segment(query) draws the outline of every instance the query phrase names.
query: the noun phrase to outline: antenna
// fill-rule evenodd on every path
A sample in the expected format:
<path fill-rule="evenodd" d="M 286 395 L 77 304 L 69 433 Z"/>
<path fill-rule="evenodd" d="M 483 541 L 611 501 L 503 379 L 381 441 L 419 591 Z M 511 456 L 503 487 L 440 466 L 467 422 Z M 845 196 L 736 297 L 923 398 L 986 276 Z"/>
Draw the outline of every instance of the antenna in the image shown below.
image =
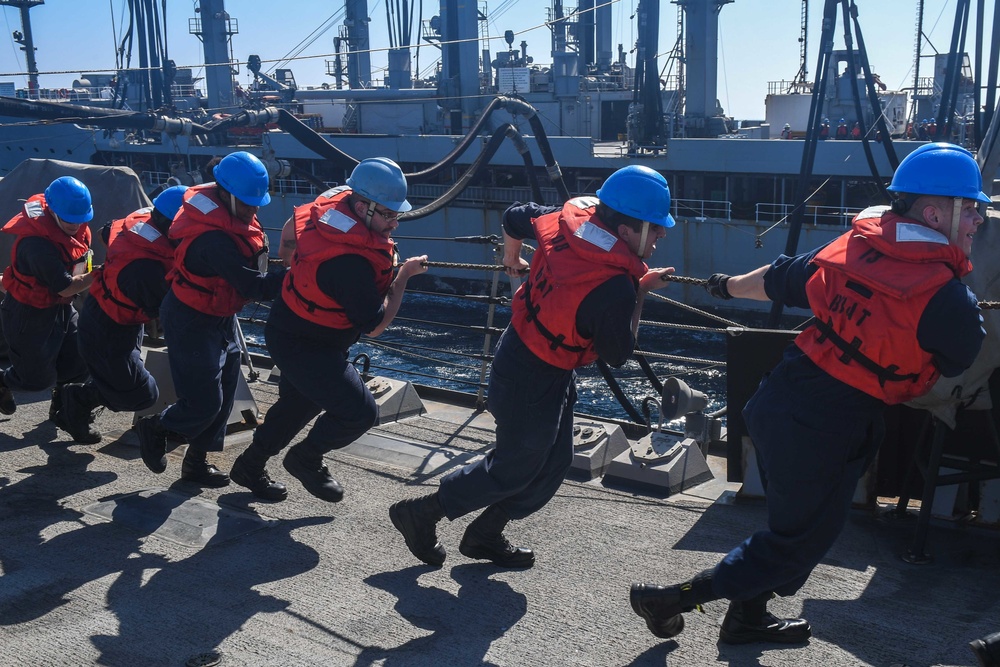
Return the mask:
<path fill-rule="evenodd" d="M 29 14 L 29 10 L 37 5 L 44 4 L 44 0 L 0 0 L 0 6 L 9 6 L 19 8 L 23 32 L 15 31 L 13 35 L 16 42 L 21 45 L 21 50 L 25 51 L 26 65 L 29 76 L 28 82 L 29 96 L 37 97 L 39 90 L 37 65 L 35 59 L 35 51 Z"/>
<path fill-rule="evenodd" d="M 808 90 L 808 69 L 807 65 L 808 41 L 808 0 L 801 0 L 800 35 L 799 41 L 800 45 L 800 67 L 790 87 L 788 92 L 802 92 Z"/>

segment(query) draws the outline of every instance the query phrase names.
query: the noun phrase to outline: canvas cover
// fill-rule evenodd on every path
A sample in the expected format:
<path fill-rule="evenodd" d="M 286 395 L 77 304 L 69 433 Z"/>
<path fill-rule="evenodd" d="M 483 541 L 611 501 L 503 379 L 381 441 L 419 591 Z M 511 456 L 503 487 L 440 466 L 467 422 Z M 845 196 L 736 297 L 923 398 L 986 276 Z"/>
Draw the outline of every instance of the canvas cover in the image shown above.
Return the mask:
<path fill-rule="evenodd" d="M 52 159 L 25 159 L 0 182 L 0 225 L 4 224 L 20 211 L 25 200 L 35 194 L 42 193 L 54 179 L 64 176 L 74 176 L 87 186 L 91 193 L 95 217 L 89 224 L 92 232 L 95 263 L 102 263 L 105 255 L 105 248 L 99 233 L 102 226 L 113 219 L 122 218 L 137 209 L 151 205 L 136 174 L 130 168 L 87 165 Z M 13 235 L 0 233 L 0 272 L 9 265 L 11 248 L 15 239 Z"/>
<path fill-rule="evenodd" d="M 31 158 L 23 161 L 5 177 L 0 180 L 0 227 L 20 212 L 26 199 L 45 190 L 52 181 L 63 176 L 73 176 L 83 182 L 91 192 L 94 216 L 90 224 L 95 264 L 103 263 L 106 249 L 100 237 L 100 227 L 112 220 L 124 217 L 135 210 L 151 205 L 135 172 L 126 167 L 113 167 L 79 164 L 60 160 Z M 15 237 L 10 234 L 0 233 L 0 273 L 9 266 Z M 0 329 L 0 356 L 6 356 L 7 350 L 6 342 Z"/>

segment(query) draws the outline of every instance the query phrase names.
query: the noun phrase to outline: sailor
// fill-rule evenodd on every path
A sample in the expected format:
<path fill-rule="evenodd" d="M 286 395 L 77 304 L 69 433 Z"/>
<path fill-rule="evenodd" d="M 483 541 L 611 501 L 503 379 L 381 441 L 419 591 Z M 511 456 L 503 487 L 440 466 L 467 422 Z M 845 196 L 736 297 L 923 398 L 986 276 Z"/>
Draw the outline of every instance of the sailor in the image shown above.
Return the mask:
<path fill-rule="evenodd" d="M 12 390 L 38 391 L 53 387 L 48 419 L 62 425 L 61 394 L 63 384 L 87 380 L 87 370 L 78 350 L 78 315 L 70 300 L 90 287 L 95 275 L 92 268 L 91 232 L 87 223 L 94 217 L 91 194 L 85 183 L 71 176 L 63 176 L 52 181 L 42 194 L 33 195 L 25 203 L 21 212 L 5 224 L 1 231 L 17 236 L 12 248 L 10 265 L 2 275 L 2 285 L 6 293 L 0 306 L 0 316 L 9 347 L 10 368 L 0 372 L 0 413 L 11 415 L 17 410 Z"/>
<path fill-rule="evenodd" d="M 861 140 L 862 134 L 859 122 L 855 122 L 851 130 L 851 138 L 855 140 Z"/>
<path fill-rule="evenodd" d="M 172 432 L 188 442 L 180 478 L 203 486 L 220 487 L 230 484 L 228 475 L 207 461 L 207 452 L 223 450 L 225 432 L 239 379 L 241 353 L 236 315 L 248 301 L 273 299 L 278 294 L 285 269 L 267 272 L 268 249 L 264 233 L 256 217 L 258 209 L 270 201 L 268 174 L 262 162 L 248 152 L 235 152 L 225 156 L 213 170 L 215 182 L 191 187 L 184 193 L 183 203 L 169 229 L 169 238 L 177 243 L 173 267 L 167 278 L 171 285 L 160 306 L 160 319 L 168 345 L 168 355 L 177 401 L 159 414 L 142 418 L 136 425 L 143 464 L 158 474 L 166 470 L 167 435 Z"/>
<path fill-rule="evenodd" d="M 595 196 L 576 197 L 559 207 L 517 203 L 504 212 L 504 265 L 509 276 L 520 275 L 529 265 L 520 255 L 523 238 L 535 239 L 539 245 L 530 265 L 530 278 L 518 289 L 513 300 L 511 323 L 502 334 L 492 363 L 488 392 L 488 407 L 496 422 L 496 446 L 486 457 L 444 477 L 435 493 L 394 503 L 389 516 L 415 557 L 430 565 L 441 566 L 447 553 L 437 538 L 435 526 L 445 515 L 450 520 L 486 508 L 466 529 L 458 550 L 468 558 L 488 560 L 501 567 L 524 568 L 533 566 L 535 555 L 529 548 L 512 546 L 502 532 L 510 520 L 521 520 L 544 507 L 560 486 L 573 459 L 573 408 L 576 401 L 575 370 L 600 359 L 613 366 L 622 366 L 631 355 L 645 293 L 665 285 L 665 277 L 673 268 L 648 269 L 644 261 L 674 222 L 670 214 L 670 193 L 665 177 L 645 166 L 627 166 L 611 174 Z"/>
<path fill-rule="evenodd" d="M 283 228 L 281 255 L 291 265 L 279 297 L 274 301 L 265 329 L 267 348 L 280 373 L 278 398 L 255 433 L 251 444 L 231 467 L 232 479 L 261 499 L 280 501 L 288 495 L 284 485 L 271 479 L 264 465 L 281 450 L 316 416 L 320 415 L 306 437 L 287 451 L 282 466 L 313 496 L 332 503 L 343 499 L 343 486 L 331 476 L 323 457 L 329 452 L 349 445 L 378 422 L 378 409 L 375 399 L 348 358 L 349 349 L 364 334 L 377 337 L 390 325 L 400 306 L 408 279 L 426 271 L 426 256 L 412 257 L 399 265 L 392 233 L 398 226 L 398 214 L 410 210 L 405 177 L 397 163 L 385 158 L 368 158 L 357 165 L 344 185 L 324 192 L 311 204 L 298 207 Z"/>
<path fill-rule="evenodd" d="M 820 140 L 825 140 L 829 139 L 830 135 L 830 122 L 828 118 L 824 118 L 821 123 L 818 138 Z"/>
<path fill-rule="evenodd" d="M 836 133 L 835 138 L 838 140 L 844 140 L 848 139 L 849 134 L 848 129 L 845 118 L 841 118 L 836 129 Z"/>
<path fill-rule="evenodd" d="M 799 334 L 776 368 L 764 378 L 742 413 L 754 446 L 767 500 L 768 524 L 731 551 L 715 566 L 678 585 L 632 584 L 630 603 L 656 637 L 671 638 L 684 629 L 683 613 L 718 598 L 731 601 L 720 632 L 725 643 L 773 642 L 804 643 L 811 635 L 810 625 L 803 619 L 777 619 L 765 609 L 771 596 L 796 594 L 839 535 L 846 520 L 857 483 L 876 454 L 884 431 L 882 415 L 887 404 L 902 403 L 927 393 L 940 375 L 955 377 L 973 364 L 985 335 L 976 296 L 959 280 L 969 272 L 973 237 L 983 220 L 976 207 L 991 200 L 983 191 L 980 170 L 970 152 L 949 143 L 933 143 L 914 151 L 901 162 L 888 189 L 896 195 L 891 205 L 868 208 L 855 217 L 852 230 L 819 249 L 795 257 L 779 256 L 773 263 L 741 276 L 714 275 L 706 282 L 709 293 L 716 298 L 772 299 L 814 311 L 812 325 Z"/>
<path fill-rule="evenodd" d="M 781 132 L 781 139 L 791 139 L 791 127 L 789 123 L 785 123 Z"/>
<path fill-rule="evenodd" d="M 186 186 L 174 186 L 164 190 L 153 200 L 153 206 L 139 209 L 128 216 L 105 225 L 107 252 L 103 268 L 92 286 L 80 314 L 79 329 L 80 351 L 90 372 L 90 379 L 84 383 L 64 385 L 62 394 L 64 426 L 77 442 L 97 443 L 102 435 L 91 427 L 94 409 L 104 405 L 114 411 L 139 412 L 153 405 L 160 394 L 155 379 L 145 368 L 140 355 L 145 324 L 158 316 L 161 302 L 169 289 L 166 277 L 173 265 L 174 246 L 167 237 L 172 219 L 181 206 Z"/>

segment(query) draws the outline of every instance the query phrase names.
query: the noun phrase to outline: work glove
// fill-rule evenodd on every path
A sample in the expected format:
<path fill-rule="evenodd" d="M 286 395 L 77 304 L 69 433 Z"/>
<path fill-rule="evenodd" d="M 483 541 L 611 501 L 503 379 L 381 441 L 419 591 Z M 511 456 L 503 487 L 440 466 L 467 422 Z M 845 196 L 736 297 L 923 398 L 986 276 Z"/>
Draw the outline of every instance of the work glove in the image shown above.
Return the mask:
<path fill-rule="evenodd" d="M 733 298 L 727 289 L 726 284 L 730 277 L 729 275 L 721 273 L 714 273 L 707 281 L 705 285 L 706 290 L 713 298 L 729 300 Z"/>

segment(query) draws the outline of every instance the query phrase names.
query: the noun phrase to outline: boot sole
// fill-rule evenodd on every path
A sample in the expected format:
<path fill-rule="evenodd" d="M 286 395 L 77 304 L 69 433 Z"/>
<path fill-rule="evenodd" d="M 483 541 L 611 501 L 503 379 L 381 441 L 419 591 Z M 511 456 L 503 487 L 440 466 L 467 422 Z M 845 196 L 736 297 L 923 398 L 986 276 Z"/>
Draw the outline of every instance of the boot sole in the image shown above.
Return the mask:
<path fill-rule="evenodd" d="M 299 482 L 306 491 L 315 497 L 328 502 L 334 503 L 339 502 L 343 499 L 344 495 L 343 491 L 338 492 L 334 491 L 314 491 L 311 487 L 312 482 L 308 476 L 316 474 L 313 471 L 296 469 L 296 463 L 290 454 L 287 453 L 282 462 L 283 468 Z"/>
<path fill-rule="evenodd" d="M 406 545 L 408 549 L 414 557 L 428 565 L 439 567 L 443 565 L 446 556 L 440 556 L 436 554 L 432 557 L 430 557 L 417 553 L 411 543 L 411 539 L 407 530 L 403 527 L 404 525 L 399 517 L 399 511 L 396 505 L 392 505 L 389 510 L 389 514 L 392 524 L 403 537 Z"/>
<path fill-rule="evenodd" d="M 231 479 L 228 475 L 210 476 L 202 477 L 195 475 L 184 475 L 182 472 L 181 480 L 196 485 L 211 488 L 222 488 L 230 485 Z"/>
<path fill-rule="evenodd" d="M 469 546 L 464 541 L 459 544 L 459 552 L 464 556 L 471 559 L 491 561 L 495 566 L 511 569 L 528 569 L 534 566 L 535 560 L 533 553 L 529 560 L 506 560 L 496 557 L 493 553 L 488 550 Z"/>
<path fill-rule="evenodd" d="M 145 466 L 151 471 L 158 474 L 165 472 L 167 465 L 165 447 L 163 452 L 158 453 L 149 451 L 150 447 L 144 442 L 149 439 L 155 439 L 155 435 L 151 434 L 146 438 L 143 437 L 143 432 L 147 428 L 138 424 L 136 426 L 136 433 L 139 439 L 139 446 L 141 458 Z"/>
<path fill-rule="evenodd" d="M 637 597 L 635 590 L 630 591 L 630 604 L 634 612 L 638 615 L 643 618 L 650 632 L 655 636 L 662 639 L 670 639 L 680 634 L 686 625 L 682 614 L 678 614 L 669 618 L 667 621 L 659 621 L 641 607 L 641 602 Z"/>
<path fill-rule="evenodd" d="M 235 462 L 229 473 L 231 481 L 242 487 L 247 489 L 258 499 L 277 502 L 287 499 L 287 489 L 280 491 L 276 491 L 272 493 L 261 493 L 254 489 L 252 484 L 247 482 L 238 471 L 239 469 Z"/>

